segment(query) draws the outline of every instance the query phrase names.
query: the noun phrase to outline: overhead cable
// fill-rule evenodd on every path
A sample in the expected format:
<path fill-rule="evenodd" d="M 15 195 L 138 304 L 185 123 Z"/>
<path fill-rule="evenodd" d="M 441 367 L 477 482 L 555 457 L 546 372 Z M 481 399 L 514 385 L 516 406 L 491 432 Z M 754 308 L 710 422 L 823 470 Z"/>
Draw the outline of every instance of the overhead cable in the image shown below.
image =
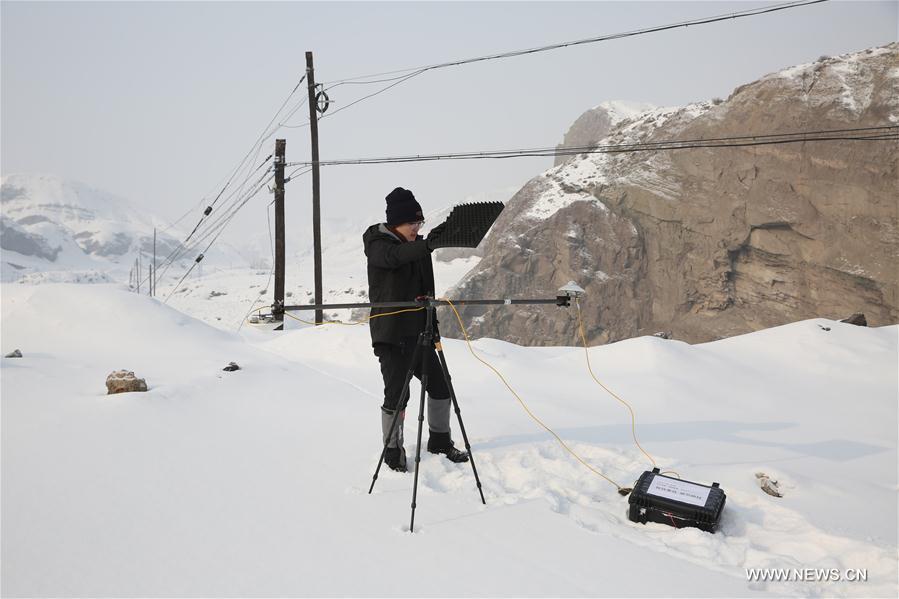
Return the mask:
<path fill-rule="evenodd" d="M 489 159 L 587 154 L 659 151 L 700 148 L 737 147 L 824 141 L 880 141 L 899 140 L 899 126 L 884 126 L 863 128 L 805 131 L 783 134 L 762 134 L 703 139 L 672 140 L 565 147 L 551 147 L 430 154 L 369 158 L 322 160 L 317 163 L 322 166 L 353 165 L 416 162 L 444 160 Z M 288 162 L 286 166 L 312 166 L 312 162 Z"/>
<path fill-rule="evenodd" d="M 452 61 L 359 76 L 327 82 L 328 89 L 346 84 L 364 84 L 391 81 L 400 77 L 365 81 L 370 78 L 406 73 L 427 71 L 473 63 L 519 56 L 569 47 L 637 36 L 679 28 L 713 23 L 727 20 L 731 20 L 786 10 L 825 2 L 829 0 L 803 0 L 733 12 L 622 32 L 602 35 L 582 39 L 561 42 L 542 46 L 499 53 Z"/>
<path fill-rule="evenodd" d="M 160 266 L 162 273 L 158 275 L 157 280 L 166 274 L 170 266 L 185 254 L 190 251 L 195 244 L 191 244 L 190 241 L 200 228 L 206 219 L 212 212 L 211 207 L 207 207 L 197 224 L 188 236 L 164 258 Z M 242 183 L 241 187 L 229 194 L 226 198 L 226 202 L 222 210 L 224 214 L 229 211 L 231 206 L 239 200 L 241 196 L 240 191 L 244 186 Z M 273 157 L 270 155 L 252 172 L 254 173 L 264 166 Z M 232 202 L 230 198 L 235 195 L 237 199 Z"/>
<path fill-rule="evenodd" d="M 770 13 L 826 2 L 829 0 L 803 0 L 744 10 L 617 33 L 601 35 L 588 38 L 561 42 L 527 49 L 523 49 L 416 67 L 383 72 L 331 81 L 323 84 L 326 91 L 342 85 L 362 85 L 384 83 L 391 83 L 375 92 L 362 97 L 328 114 L 322 116 L 320 120 L 331 117 L 348 108 L 370 98 L 378 95 L 414 77 L 433 70 L 554 50 L 563 48 L 637 36 L 685 27 L 701 25 Z M 309 121 L 290 127 L 306 127 Z M 387 75 L 397 75 L 392 78 Z"/>
<path fill-rule="evenodd" d="M 194 262 L 181 278 L 166 298 L 164 303 L 168 302 L 183 282 L 196 266 L 200 263 L 229 223 L 233 219 L 240 207 L 244 205 L 251 199 L 257 195 L 260 190 L 264 187 L 271 178 L 263 182 L 250 193 L 242 203 L 219 228 L 218 231 L 206 247 L 204 251 L 198 255 Z"/>
<path fill-rule="evenodd" d="M 222 188 L 211 204 L 207 206 L 197 224 L 191 232 L 164 260 L 166 267 L 178 259 L 179 254 L 183 254 L 184 249 L 191 238 L 197 231 L 203 222 L 210 214 L 215 205 L 223 196 L 237 175 L 246 164 L 255 150 L 257 158 L 262 144 L 276 132 L 283 123 L 279 123 L 274 130 L 270 132 L 273 123 L 275 123 L 301 85 L 306 77 L 305 72 L 265 127 L 244 157 L 231 172 Z M 242 189 L 255 171 L 263 165 L 246 174 L 238 188 Z M 303 104 L 302 100 L 297 106 L 292 109 L 284 119 L 285 123 Z M 190 211 L 180 217 L 177 222 L 183 220 Z M 205 203 L 202 199 L 197 205 L 197 207 Z M 268 161 L 271 157 L 270 155 L 264 162 Z M 233 193 L 225 197 L 233 197 Z M 255 157 L 250 163 L 255 162 Z"/>

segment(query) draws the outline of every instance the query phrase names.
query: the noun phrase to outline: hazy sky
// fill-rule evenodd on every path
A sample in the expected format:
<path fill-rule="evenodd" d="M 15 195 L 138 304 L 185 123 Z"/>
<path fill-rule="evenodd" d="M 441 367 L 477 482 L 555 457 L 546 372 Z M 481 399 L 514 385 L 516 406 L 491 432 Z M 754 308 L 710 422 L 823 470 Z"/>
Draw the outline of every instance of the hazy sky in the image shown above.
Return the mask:
<path fill-rule="evenodd" d="M 213 191 L 243 157 L 305 71 L 304 51 L 312 49 L 319 82 L 642 28 L 771 4 L 762 2 L 644 2 L 262 3 L 184 2 L 32 3 L 3 1 L 2 9 L 2 173 L 29 172 L 52 173 L 107 189 L 172 221 Z M 897 40 L 897 2 L 830 2 L 776 13 L 428 72 L 321 122 L 321 159 L 528 147 L 555 145 L 579 114 L 605 100 L 620 99 L 674 105 L 729 95 L 734 87 L 790 65 Z M 551 158 L 325 167 L 322 171 L 322 209 L 325 217 L 382 217 L 384 195 L 397 185 L 411 188 L 427 210 L 452 204 L 472 195 L 518 187 L 553 163 Z M 247 206 L 224 238 L 235 242 L 266 234 L 265 206 L 272 197 L 266 191 Z M 290 229 L 299 235 L 311 216 L 311 183 L 308 175 L 286 186 Z M 287 161 L 309 159 L 308 128 L 284 128 L 265 144 L 260 159 L 273 151 L 275 137 L 287 138 Z M 332 90 L 333 110 L 378 89 L 378 85 L 345 85 Z M 287 124 L 302 124 L 309 116 L 305 106 Z M 197 222 L 201 208 L 183 224 Z M 303 98 L 306 84 L 293 98 Z"/>

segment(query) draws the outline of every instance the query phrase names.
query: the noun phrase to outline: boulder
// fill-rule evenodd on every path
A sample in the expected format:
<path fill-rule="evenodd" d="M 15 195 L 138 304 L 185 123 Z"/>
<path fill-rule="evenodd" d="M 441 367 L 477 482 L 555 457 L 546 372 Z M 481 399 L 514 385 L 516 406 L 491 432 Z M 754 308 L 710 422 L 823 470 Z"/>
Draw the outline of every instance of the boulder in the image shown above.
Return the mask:
<path fill-rule="evenodd" d="M 849 317 L 840 321 L 841 322 L 850 324 L 858 326 L 868 326 L 866 318 L 863 313 L 854 313 Z"/>
<path fill-rule="evenodd" d="M 446 295 L 459 299 L 552 297 L 560 286 L 573 279 L 587 291 L 580 301 L 588 342 L 595 345 L 666 330 L 687 343 L 700 343 L 815 317 L 862 312 L 874 327 L 899 322 L 899 269 L 894 268 L 899 246 L 899 220 L 896 213 L 897 145 L 881 142 L 841 141 L 744 147 L 686 149 L 674 151 L 579 155 L 531 179 L 509 200 L 484 243 L 484 258 Z M 676 139 L 706 139 L 760 133 L 881 126 L 899 109 L 895 92 L 897 43 L 789 68 L 738 88 L 723 102 L 700 102 L 683 107 L 654 109 L 609 126 L 600 144 L 647 143 Z M 489 337 L 524 345 L 571 345 L 578 339 L 577 320 L 568 311 L 554 306 L 464 306 L 459 310 L 473 338 Z M 440 324 L 444 337 L 462 337 L 452 317 Z M 604 127 L 585 128 L 601 136 Z"/>
<path fill-rule="evenodd" d="M 4 356 L 6 358 L 19 358 L 24 357 L 19 349 L 15 349 L 14 351 L 9 353 Z"/>
<path fill-rule="evenodd" d="M 106 379 L 106 383 L 108 394 L 113 394 L 129 392 L 146 392 L 148 389 L 145 379 L 136 378 L 133 371 L 119 370 L 111 373 Z"/>

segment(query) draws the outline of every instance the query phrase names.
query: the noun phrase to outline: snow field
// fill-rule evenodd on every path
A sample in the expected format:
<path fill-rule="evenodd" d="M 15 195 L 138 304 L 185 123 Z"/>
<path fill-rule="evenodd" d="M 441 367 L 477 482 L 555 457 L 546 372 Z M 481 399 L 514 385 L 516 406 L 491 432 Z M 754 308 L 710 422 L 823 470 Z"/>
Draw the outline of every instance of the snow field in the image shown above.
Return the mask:
<path fill-rule="evenodd" d="M 729 497 L 719 534 L 630 522 L 615 488 L 580 465 L 527 416 L 496 376 L 473 358 L 462 341 L 443 340 L 488 505 L 480 503 L 469 464 L 455 465 L 426 453 L 422 456 L 415 535 L 408 534 L 412 476 L 382 470 L 371 497 L 367 493 L 379 451 L 380 376 L 365 327 L 294 327 L 279 333 L 248 329 L 240 336 L 218 330 L 158 302 L 108 285 L 2 286 L 2 352 L 21 348 L 25 358 L 2 360 L 3 594 L 8 595 L 437 595 L 896 596 L 896 327 L 868 329 L 817 319 L 697 346 L 649 337 L 589 349 L 595 373 L 636 409 L 638 439 L 662 466 L 699 483 L 719 482 Z M 627 487 L 650 464 L 633 444 L 627 411 L 595 385 L 586 371 L 583 348 L 526 348 L 484 338 L 473 343 L 477 352 L 502 372 L 532 410 L 592 465 Z M 867 583 L 748 583 L 744 568 L 868 568 Z M 105 395 L 104 376 L 118 368 L 132 369 L 150 384 L 145 394 Z M 405 430 L 407 454 L 413 456 L 419 387 L 414 385 Z M 764 470 L 786 488 L 781 500 L 761 493 L 753 474 Z M 234 374 L 220 371 L 232 359 L 244 368 Z"/>

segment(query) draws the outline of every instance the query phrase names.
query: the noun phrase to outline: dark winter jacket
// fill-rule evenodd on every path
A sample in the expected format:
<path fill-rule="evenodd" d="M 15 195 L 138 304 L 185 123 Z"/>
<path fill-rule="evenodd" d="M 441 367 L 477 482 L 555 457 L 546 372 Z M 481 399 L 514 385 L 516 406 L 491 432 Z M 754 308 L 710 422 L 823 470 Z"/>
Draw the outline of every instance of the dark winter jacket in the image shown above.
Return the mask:
<path fill-rule="evenodd" d="M 407 241 L 398 237 L 383 224 L 376 224 L 368 228 L 363 236 L 364 247 L 367 258 L 367 266 L 370 302 L 411 301 L 421 295 L 434 295 L 433 267 L 426 241 L 419 235 L 415 241 Z M 416 337 L 425 327 L 426 315 L 424 310 L 376 318 L 369 321 L 372 343 L 397 343 Z M 402 308 L 371 308 L 371 315 L 393 312 Z"/>

